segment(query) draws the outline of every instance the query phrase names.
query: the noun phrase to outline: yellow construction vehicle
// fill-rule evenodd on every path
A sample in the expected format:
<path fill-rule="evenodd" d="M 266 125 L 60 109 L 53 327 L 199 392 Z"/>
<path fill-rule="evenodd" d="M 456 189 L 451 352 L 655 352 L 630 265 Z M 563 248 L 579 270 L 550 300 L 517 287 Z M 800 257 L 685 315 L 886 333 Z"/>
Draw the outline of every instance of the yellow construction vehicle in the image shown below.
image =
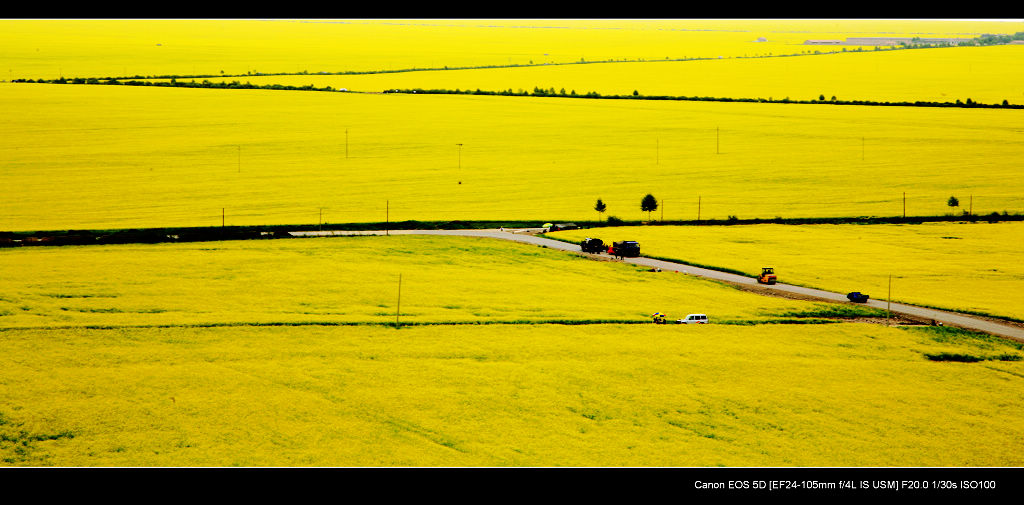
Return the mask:
<path fill-rule="evenodd" d="M 761 275 L 757 279 L 758 283 L 765 284 L 776 284 L 777 278 L 772 267 L 763 267 Z"/>

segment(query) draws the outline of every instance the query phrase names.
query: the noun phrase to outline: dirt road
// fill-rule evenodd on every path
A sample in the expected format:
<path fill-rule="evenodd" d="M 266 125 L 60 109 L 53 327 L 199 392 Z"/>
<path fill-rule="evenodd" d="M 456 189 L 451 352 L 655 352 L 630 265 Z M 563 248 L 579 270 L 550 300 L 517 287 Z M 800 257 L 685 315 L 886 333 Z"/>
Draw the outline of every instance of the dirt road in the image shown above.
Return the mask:
<path fill-rule="evenodd" d="M 608 254 L 596 255 L 582 253 L 578 244 L 562 242 L 535 235 L 540 229 L 495 229 L 491 230 L 401 230 L 292 232 L 292 236 L 303 237 L 358 235 L 401 235 L 406 234 L 429 235 L 447 235 L 485 237 L 527 243 L 576 253 L 581 255 L 607 258 Z M 771 286 L 760 285 L 754 278 L 703 268 L 643 257 L 622 259 L 624 262 L 718 280 L 764 290 L 766 294 L 785 293 L 842 303 L 850 303 L 845 294 L 779 283 Z M 898 303 L 889 304 L 883 300 L 869 299 L 864 305 L 881 309 L 923 320 L 980 331 L 1024 342 L 1024 328 L 980 317 Z"/>

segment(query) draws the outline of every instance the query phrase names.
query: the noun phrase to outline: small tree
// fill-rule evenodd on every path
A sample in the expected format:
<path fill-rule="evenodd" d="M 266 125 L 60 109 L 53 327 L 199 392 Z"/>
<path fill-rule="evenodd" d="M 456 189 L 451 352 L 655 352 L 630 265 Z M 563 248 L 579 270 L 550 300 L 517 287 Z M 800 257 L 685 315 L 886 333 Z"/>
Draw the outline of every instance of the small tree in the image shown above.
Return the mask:
<path fill-rule="evenodd" d="M 947 201 L 947 205 L 952 209 L 959 206 L 959 201 L 955 196 L 951 196 Z"/>
<path fill-rule="evenodd" d="M 601 220 L 600 216 L 606 211 L 606 204 L 599 198 L 596 202 L 594 209 L 595 210 L 599 213 L 599 221 Z"/>
<path fill-rule="evenodd" d="M 650 220 L 650 213 L 658 208 L 658 203 L 655 197 L 651 194 L 647 194 L 641 201 L 641 207 L 642 211 L 648 212 L 648 220 Z"/>

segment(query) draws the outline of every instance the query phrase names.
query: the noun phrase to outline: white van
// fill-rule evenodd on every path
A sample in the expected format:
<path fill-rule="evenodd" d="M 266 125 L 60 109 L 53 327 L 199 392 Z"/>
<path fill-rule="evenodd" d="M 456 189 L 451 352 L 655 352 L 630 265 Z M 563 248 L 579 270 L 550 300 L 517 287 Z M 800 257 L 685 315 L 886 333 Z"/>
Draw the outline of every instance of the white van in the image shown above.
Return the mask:
<path fill-rule="evenodd" d="M 708 318 L 706 314 L 690 314 L 685 317 L 687 318 L 677 320 L 677 323 L 684 324 L 708 324 Z"/>

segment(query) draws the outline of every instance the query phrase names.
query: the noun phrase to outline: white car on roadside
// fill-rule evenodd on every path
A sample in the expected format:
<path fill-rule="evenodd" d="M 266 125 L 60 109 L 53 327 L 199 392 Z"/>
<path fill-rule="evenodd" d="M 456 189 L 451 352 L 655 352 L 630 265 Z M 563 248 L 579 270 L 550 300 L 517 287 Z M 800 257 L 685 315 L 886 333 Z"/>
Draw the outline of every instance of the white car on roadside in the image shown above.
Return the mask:
<path fill-rule="evenodd" d="M 688 314 L 685 318 L 677 320 L 677 323 L 682 324 L 708 324 L 708 318 L 706 314 Z"/>

